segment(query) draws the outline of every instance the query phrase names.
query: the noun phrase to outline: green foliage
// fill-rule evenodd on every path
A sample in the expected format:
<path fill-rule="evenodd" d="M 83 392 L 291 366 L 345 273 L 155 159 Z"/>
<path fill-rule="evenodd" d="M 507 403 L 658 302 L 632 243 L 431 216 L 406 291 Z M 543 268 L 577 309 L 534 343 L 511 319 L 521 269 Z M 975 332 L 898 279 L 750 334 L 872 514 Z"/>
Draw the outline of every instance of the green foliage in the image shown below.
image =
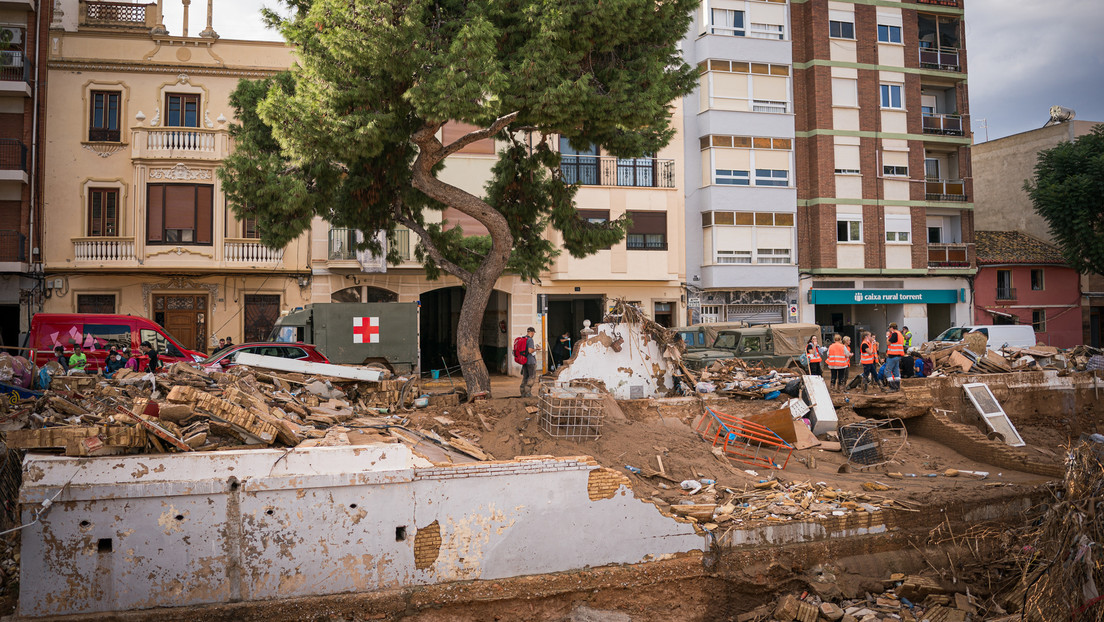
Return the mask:
<path fill-rule="evenodd" d="M 560 251 L 543 233 L 549 225 L 561 233 L 565 250 L 579 258 L 623 239 L 626 219 L 598 226 L 579 220 L 574 207 L 575 188 L 565 185 L 558 174 L 559 156 L 547 147 L 547 136 L 562 135 L 579 145 L 596 144 L 606 153 L 626 157 L 654 153 L 672 138 L 669 103 L 695 88 L 697 72 L 682 61 L 677 48 L 698 0 L 285 0 L 291 14 L 286 20 L 270 10 L 265 16 L 298 51 L 291 73 L 260 82 L 241 82 L 232 99 L 240 124 L 233 127 L 237 148 L 219 173 L 236 214 L 256 216 L 264 244 L 280 247 L 308 228 L 315 214 L 335 226 L 392 233 L 401 221 L 424 227 L 445 260 L 472 274 L 492 249 L 491 236 L 464 236 L 461 230 L 425 224 L 424 210 L 446 208 L 413 187 L 412 165 L 418 153 L 411 137 L 419 130 L 453 120 L 488 128 L 495 120 L 514 113 L 517 117 L 496 136 L 510 145 L 501 151 L 483 199 L 506 218 L 513 245 L 508 269 L 534 279 Z M 421 251 L 431 279 L 443 268 Z M 380 244 L 371 238 L 363 246 L 377 252 Z M 521 136 L 531 136 L 534 149 L 519 141 Z"/>
<path fill-rule="evenodd" d="M 1047 222 L 1067 263 L 1082 273 L 1104 273 L 1104 124 L 1094 126 L 1092 132 L 1069 142 L 1064 142 L 1039 154 L 1034 179 L 1025 182 L 1024 187 L 1031 198 L 1035 209 Z"/>

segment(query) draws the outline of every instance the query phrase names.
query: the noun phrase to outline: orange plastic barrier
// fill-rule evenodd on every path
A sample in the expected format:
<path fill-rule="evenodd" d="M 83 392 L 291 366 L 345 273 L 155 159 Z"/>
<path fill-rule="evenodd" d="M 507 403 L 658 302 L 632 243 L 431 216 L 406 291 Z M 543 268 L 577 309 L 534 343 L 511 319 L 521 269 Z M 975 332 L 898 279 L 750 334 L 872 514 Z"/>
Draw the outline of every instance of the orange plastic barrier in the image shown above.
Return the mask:
<path fill-rule="evenodd" d="M 765 468 L 785 469 L 794 447 L 768 428 L 762 425 L 707 408 L 694 430 L 705 440 L 711 441 L 714 447 L 721 446 L 727 457 L 732 460 Z"/>

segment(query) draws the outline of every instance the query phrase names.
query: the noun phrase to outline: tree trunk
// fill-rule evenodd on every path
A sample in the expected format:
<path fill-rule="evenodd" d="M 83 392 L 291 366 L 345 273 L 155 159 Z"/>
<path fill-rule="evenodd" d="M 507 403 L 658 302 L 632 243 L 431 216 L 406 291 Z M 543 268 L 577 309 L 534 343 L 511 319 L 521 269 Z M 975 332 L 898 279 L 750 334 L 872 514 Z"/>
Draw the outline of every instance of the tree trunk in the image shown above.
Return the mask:
<path fill-rule="evenodd" d="M 418 231 L 426 249 L 445 271 L 460 279 L 466 286 L 457 329 L 457 353 L 469 397 L 484 392 L 490 393 L 489 373 L 482 358 L 479 341 L 483 317 L 496 281 L 504 272 L 512 250 L 513 240 L 505 217 L 481 199 L 457 187 L 442 182 L 433 175 L 432 166 L 468 143 L 482 137 L 493 136 L 517 114 L 498 119 L 491 128 L 471 133 L 445 148 L 434 135 L 441 124 L 429 125 L 414 134 L 413 138 L 420 150 L 413 166 L 413 185 L 428 196 L 474 218 L 486 227 L 491 237 L 492 247 L 475 272 L 468 272 L 447 261 L 430 245 L 423 231 Z"/>

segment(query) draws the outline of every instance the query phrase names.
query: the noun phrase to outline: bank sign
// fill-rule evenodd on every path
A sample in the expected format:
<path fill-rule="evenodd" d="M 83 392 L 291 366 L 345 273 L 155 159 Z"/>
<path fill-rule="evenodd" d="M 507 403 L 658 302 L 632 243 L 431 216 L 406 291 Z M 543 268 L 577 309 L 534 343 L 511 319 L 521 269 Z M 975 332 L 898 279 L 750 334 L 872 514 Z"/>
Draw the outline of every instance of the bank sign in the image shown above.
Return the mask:
<path fill-rule="evenodd" d="M 962 291 L 953 289 L 941 290 L 886 290 L 864 289 L 810 289 L 809 294 L 809 303 L 814 304 L 836 304 L 840 305 L 857 304 L 953 304 L 959 301 Z"/>

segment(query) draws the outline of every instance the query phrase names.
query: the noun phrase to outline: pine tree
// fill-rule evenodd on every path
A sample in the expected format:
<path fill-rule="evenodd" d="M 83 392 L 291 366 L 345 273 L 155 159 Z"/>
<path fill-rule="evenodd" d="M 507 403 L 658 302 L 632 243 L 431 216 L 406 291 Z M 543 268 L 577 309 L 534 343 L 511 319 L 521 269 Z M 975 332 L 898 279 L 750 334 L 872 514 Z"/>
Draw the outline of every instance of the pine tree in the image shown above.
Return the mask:
<path fill-rule="evenodd" d="M 561 232 L 566 251 L 579 258 L 623 239 L 628 222 L 624 218 L 600 225 L 580 220 L 574 207 L 575 186 L 565 184 L 559 173 L 559 155 L 548 146 L 556 136 L 621 157 L 638 157 L 655 152 L 672 138 L 670 103 L 695 88 L 697 72 L 682 60 L 676 45 L 688 27 L 695 0 L 286 0 L 292 14 L 286 19 L 268 11 L 267 18 L 296 49 L 297 64 L 286 74 L 260 82 L 242 81 L 232 98 L 240 123 L 231 128 L 238 146 L 219 174 L 237 217 L 256 217 L 264 244 L 279 248 L 302 233 L 316 214 L 334 226 L 370 233 L 383 230 L 391 241 L 399 224 L 418 235 L 420 256 L 431 279 L 443 272 L 457 277 L 466 287 L 458 325 L 457 350 L 469 393 L 489 390 L 489 378 L 479 352 L 479 327 L 495 282 L 506 269 L 526 278 L 536 278 L 560 251 L 544 235 L 549 226 Z M 491 137 L 503 146 L 484 196 L 476 196 L 437 177 L 447 157 L 475 141 Z M 482 223 L 490 235 L 466 237 L 460 229 L 427 222 L 426 211 L 452 208 Z M 449 144 L 441 143 L 439 129 L 450 120 L 479 127 Z M 377 253 L 384 247 L 369 233 L 362 247 Z"/>
<path fill-rule="evenodd" d="M 1024 187 L 1031 198 L 1035 210 L 1046 220 L 1066 262 L 1081 273 L 1104 273 L 1104 124 L 1094 126 L 1090 133 L 1041 152 L 1038 157 L 1034 178 L 1025 182 Z"/>

